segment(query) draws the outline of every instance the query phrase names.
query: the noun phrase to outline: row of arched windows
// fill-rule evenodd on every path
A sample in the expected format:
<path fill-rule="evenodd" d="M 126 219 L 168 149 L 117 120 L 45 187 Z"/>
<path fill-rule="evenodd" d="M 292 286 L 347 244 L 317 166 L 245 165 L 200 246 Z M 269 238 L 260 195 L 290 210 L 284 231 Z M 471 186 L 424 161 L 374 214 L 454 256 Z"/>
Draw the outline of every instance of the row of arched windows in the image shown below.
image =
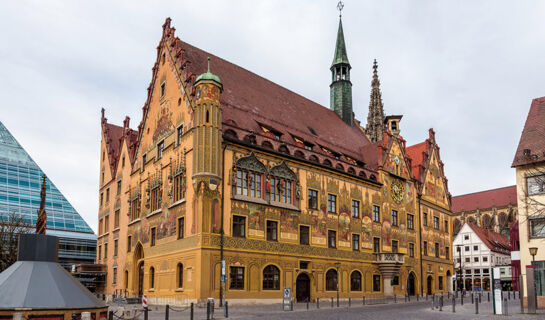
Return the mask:
<path fill-rule="evenodd" d="M 338 281 L 338 275 L 336 269 L 331 269 L 326 272 L 326 291 L 337 291 Z M 360 271 L 354 270 L 350 275 L 350 291 L 362 291 L 362 275 Z"/>

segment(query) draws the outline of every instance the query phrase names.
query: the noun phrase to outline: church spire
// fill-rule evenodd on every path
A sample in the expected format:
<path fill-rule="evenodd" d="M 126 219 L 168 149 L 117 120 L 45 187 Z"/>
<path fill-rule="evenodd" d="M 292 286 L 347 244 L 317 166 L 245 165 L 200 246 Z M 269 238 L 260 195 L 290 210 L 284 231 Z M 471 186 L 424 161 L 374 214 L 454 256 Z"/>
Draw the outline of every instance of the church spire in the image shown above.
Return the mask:
<path fill-rule="evenodd" d="M 378 76 L 378 64 L 375 58 L 373 66 L 373 77 L 371 85 L 372 88 L 370 96 L 369 111 L 367 121 L 367 126 L 365 132 L 370 141 L 374 143 L 383 139 L 383 135 L 385 130 L 384 123 L 384 109 L 382 100 L 381 95 L 380 86 L 380 82 Z"/>
<path fill-rule="evenodd" d="M 350 81 L 350 71 L 351 67 L 348 60 L 342 25 L 341 14 L 339 17 L 339 26 L 337 36 L 334 58 L 330 68 L 332 75 L 332 82 L 330 85 L 330 108 L 335 111 L 340 118 L 346 123 L 352 127 L 354 118 L 352 104 L 352 84 Z M 341 11 L 344 5 L 340 0 L 337 8 Z"/>

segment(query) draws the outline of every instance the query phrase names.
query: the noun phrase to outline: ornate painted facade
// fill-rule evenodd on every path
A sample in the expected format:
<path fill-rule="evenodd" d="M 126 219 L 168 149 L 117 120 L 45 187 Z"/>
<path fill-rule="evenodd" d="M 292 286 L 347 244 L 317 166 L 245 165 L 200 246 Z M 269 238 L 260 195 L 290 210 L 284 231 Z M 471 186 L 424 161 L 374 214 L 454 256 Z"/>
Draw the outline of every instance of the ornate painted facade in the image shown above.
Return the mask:
<path fill-rule="evenodd" d="M 333 297 L 339 289 L 341 297 L 360 297 L 367 294 L 414 294 L 448 291 L 448 275 L 452 273 L 451 250 L 445 250 L 452 241 L 450 199 L 434 135 L 416 160 L 411 157 L 402 137 L 385 130 L 380 141 L 371 143 L 359 123 L 328 109 L 237 66 L 194 47 L 177 38 L 168 18 L 164 26 L 141 123 L 136 131 L 129 129 L 128 118 L 122 128 L 111 124 L 102 116 L 101 194 L 98 261 L 108 264 L 107 294 L 126 290 L 129 295 L 146 294 L 152 303 L 185 301 L 224 296 L 228 300 L 281 299 L 283 287 L 291 287 L 297 300 Z M 448 228 L 422 228 L 421 210 L 448 223 Z M 347 59 L 332 67 L 333 82 L 350 68 Z M 222 287 L 222 259 L 225 263 L 226 284 Z M 352 111 L 351 101 L 340 109 Z M 422 282 L 422 277 L 433 277 L 432 283 Z M 422 251 L 423 238 L 430 248 Z M 207 57 L 212 57 L 207 71 Z"/>

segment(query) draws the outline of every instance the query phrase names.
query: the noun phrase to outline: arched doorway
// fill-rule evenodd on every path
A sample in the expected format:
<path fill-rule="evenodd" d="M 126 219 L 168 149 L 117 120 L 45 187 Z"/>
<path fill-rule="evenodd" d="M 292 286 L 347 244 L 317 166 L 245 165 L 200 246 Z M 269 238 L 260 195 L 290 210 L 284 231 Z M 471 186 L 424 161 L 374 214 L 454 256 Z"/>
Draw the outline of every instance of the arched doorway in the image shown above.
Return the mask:
<path fill-rule="evenodd" d="M 298 302 L 310 301 L 310 278 L 307 273 L 302 273 L 300 274 L 299 274 L 296 280 L 296 298 L 297 302 Z"/>
<path fill-rule="evenodd" d="M 433 291 L 432 293 L 433 278 L 430 274 L 427 278 L 427 295 L 432 295 Z"/>
<path fill-rule="evenodd" d="M 144 281 L 144 263 L 143 261 L 139 263 L 138 270 L 138 281 L 137 290 L 138 296 L 142 296 L 143 295 Z"/>
<path fill-rule="evenodd" d="M 141 243 L 139 242 L 135 247 L 133 255 L 133 267 L 132 288 L 133 292 L 139 296 L 143 296 L 144 286 L 144 253 L 143 248 Z"/>
<path fill-rule="evenodd" d="M 408 277 L 407 284 L 407 291 L 408 295 L 413 296 L 415 295 L 415 287 L 416 289 L 415 280 L 415 276 L 413 272 L 410 272 Z"/>

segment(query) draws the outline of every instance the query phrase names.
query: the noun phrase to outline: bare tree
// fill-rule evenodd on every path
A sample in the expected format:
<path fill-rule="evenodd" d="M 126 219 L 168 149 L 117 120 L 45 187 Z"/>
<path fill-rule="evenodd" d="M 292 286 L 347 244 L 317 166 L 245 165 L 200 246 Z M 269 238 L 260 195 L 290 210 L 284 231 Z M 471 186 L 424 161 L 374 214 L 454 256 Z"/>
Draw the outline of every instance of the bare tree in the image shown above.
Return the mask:
<path fill-rule="evenodd" d="M 520 199 L 525 205 L 527 209 L 525 216 L 519 215 L 519 223 L 522 221 L 530 224 L 533 218 L 541 218 L 545 217 L 545 169 L 543 166 L 539 169 L 535 167 L 526 172 L 526 179 L 524 188 L 524 198 Z M 545 223 L 535 223 L 529 226 L 533 230 L 529 230 L 533 233 L 542 235 L 545 234 Z"/>
<path fill-rule="evenodd" d="M 5 216 L 4 218 L 0 223 L 0 273 L 17 261 L 18 237 L 19 234 L 24 234 L 32 232 L 32 226 L 24 221 L 23 216 L 22 216 L 14 211 Z"/>

